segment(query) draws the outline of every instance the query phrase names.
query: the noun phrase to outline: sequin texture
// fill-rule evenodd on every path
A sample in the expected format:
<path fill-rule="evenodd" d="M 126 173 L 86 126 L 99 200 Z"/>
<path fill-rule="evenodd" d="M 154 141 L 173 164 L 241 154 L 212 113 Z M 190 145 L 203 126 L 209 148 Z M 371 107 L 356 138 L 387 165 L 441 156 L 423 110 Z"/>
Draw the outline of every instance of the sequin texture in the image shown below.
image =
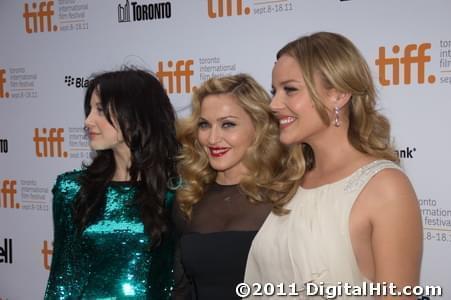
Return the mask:
<path fill-rule="evenodd" d="M 113 182 L 107 187 L 105 208 L 100 216 L 84 230 L 81 235 L 77 235 L 72 218 L 72 203 L 80 188 L 78 180 L 81 171 L 74 171 L 59 176 L 53 190 L 54 197 L 53 202 L 54 224 L 54 250 L 51 270 L 46 292 L 45 299 L 170 299 L 173 285 L 173 272 L 172 268 L 173 248 L 173 240 L 167 238 L 156 250 L 150 251 L 150 240 L 144 229 L 139 210 L 134 203 L 137 188 L 129 183 L 118 183 Z M 168 201 L 172 201 L 173 195 L 168 193 Z"/>

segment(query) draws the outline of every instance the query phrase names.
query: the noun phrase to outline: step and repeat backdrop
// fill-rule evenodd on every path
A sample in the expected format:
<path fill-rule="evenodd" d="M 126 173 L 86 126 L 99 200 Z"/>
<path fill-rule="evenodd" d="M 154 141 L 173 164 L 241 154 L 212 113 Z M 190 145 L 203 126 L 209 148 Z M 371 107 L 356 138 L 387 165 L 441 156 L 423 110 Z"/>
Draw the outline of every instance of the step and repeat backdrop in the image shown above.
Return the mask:
<path fill-rule="evenodd" d="M 52 188 L 57 174 L 80 167 L 82 162 L 89 158 L 88 142 L 83 130 L 83 94 L 91 74 L 119 68 L 123 65 L 133 65 L 153 70 L 163 83 L 180 117 L 189 114 L 191 91 L 207 78 L 241 72 L 249 73 L 270 91 L 272 70 L 277 50 L 290 40 L 315 31 L 334 31 L 349 37 L 359 47 L 369 63 L 378 87 L 381 110 L 390 118 L 398 155 L 417 192 L 424 225 L 424 252 L 422 266 L 422 285 L 441 285 L 444 297 L 423 297 L 423 299 L 451 299 L 451 206 L 449 174 L 451 167 L 451 2 L 444 0 L 377 1 L 363 0 L 180 0 L 165 1 L 145 0 L 94 0 L 12 1 L 0 0 L 0 300 L 42 299 L 52 258 Z"/>

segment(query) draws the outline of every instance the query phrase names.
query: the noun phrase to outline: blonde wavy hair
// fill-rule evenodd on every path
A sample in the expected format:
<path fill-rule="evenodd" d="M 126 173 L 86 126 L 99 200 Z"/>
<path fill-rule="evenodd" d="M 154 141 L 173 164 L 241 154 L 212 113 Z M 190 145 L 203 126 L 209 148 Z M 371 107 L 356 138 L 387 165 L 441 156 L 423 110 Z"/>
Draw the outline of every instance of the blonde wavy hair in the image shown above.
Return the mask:
<path fill-rule="evenodd" d="M 303 72 L 303 78 L 314 105 L 324 123 L 329 126 L 331 120 L 326 107 L 321 100 L 316 87 L 314 77 L 319 75 L 320 81 L 324 88 L 329 89 L 334 88 L 339 92 L 352 94 L 347 106 L 349 122 L 348 137 L 353 147 L 359 151 L 378 158 L 387 159 L 399 164 L 399 159 L 395 153 L 390 134 L 390 125 L 387 119 L 376 110 L 376 93 L 374 83 L 367 63 L 355 45 L 347 38 L 339 34 L 327 32 L 318 32 L 311 35 L 302 37 L 292 41 L 279 50 L 277 54 L 277 60 L 283 55 L 288 55 L 295 59 Z M 314 164 L 313 152 L 309 145 L 303 144 L 304 154 L 308 170 L 312 168 Z"/>
<path fill-rule="evenodd" d="M 190 220 L 193 205 L 201 201 L 207 185 L 215 181 L 217 173 L 209 164 L 208 156 L 198 141 L 197 134 L 202 102 L 208 95 L 228 94 L 234 96 L 238 105 L 250 116 L 256 132 L 254 142 L 248 149 L 242 161 L 249 171 L 240 182 L 240 187 L 250 201 L 256 203 L 270 201 L 273 205 L 273 211 L 278 214 L 283 214 L 287 212 L 283 207 L 295 193 L 305 169 L 303 164 L 301 147 L 297 146 L 291 147 L 282 145 L 279 141 L 279 130 L 278 121 L 273 115 L 269 106 L 270 96 L 251 76 L 244 74 L 212 78 L 208 80 L 195 90 L 192 99 L 192 112 L 191 116 L 178 122 L 177 131 L 177 137 L 182 146 L 181 152 L 178 158 L 178 170 L 183 182 L 182 186 L 177 191 L 177 200 L 182 211 Z"/>

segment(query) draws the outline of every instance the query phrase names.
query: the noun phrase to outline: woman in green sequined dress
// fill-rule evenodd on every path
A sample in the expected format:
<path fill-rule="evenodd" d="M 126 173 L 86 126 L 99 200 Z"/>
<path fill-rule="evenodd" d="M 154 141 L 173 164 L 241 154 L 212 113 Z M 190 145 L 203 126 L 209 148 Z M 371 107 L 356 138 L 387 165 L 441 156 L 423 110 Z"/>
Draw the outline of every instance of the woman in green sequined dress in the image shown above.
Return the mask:
<path fill-rule="evenodd" d="M 169 180 L 175 175 L 174 158 L 179 148 L 175 135 L 175 114 L 170 102 L 160 82 L 148 72 L 134 69 L 125 69 L 118 71 L 104 73 L 94 77 L 90 82 L 86 92 L 84 105 L 86 117 L 85 124 L 91 147 L 96 153 L 92 163 L 81 170 L 66 173 L 59 176 L 53 189 L 54 251 L 45 299 L 170 299 L 173 287 L 173 238 L 168 219 L 174 193 L 167 189 Z"/>

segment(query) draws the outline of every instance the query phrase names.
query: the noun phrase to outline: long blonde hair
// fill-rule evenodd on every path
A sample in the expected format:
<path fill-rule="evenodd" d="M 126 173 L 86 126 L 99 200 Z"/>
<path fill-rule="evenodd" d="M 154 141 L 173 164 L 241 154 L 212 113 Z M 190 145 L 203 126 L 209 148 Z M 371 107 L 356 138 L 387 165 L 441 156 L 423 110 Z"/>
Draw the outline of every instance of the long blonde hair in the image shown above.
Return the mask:
<path fill-rule="evenodd" d="M 390 136 L 390 125 L 387 119 L 376 110 L 376 93 L 373 80 L 367 63 L 359 51 L 349 39 L 339 34 L 327 32 L 318 32 L 311 35 L 302 37 L 290 42 L 278 51 L 277 60 L 283 55 L 288 55 L 295 59 L 302 70 L 304 80 L 315 107 L 324 123 L 328 126 L 331 121 L 326 108 L 319 96 L 315 83 L 314 76 L 318 74 L 322 84 L 327 90 L 333 88 L 342 93 L 348 93 L 352 94 L 349 104 L 349 122 L 348 137 L 353 147 L 359 151 L 378 158 L 387 159 L 399 163 L 399 159 L 395 153 Z M 313 166 L 314 162 L 313 152 L 309 145 L 303 144 L 305 158 L 309 169 Z"/>
<path fill-rule="evenodd" d="M 217 172 L 210 167 L 207 155 L 199 143 L 197 138 L 198 124 L 201 111 L 201 105 L 204 98 L 210 95 L 227 94 L 234 96 L 239 106 L 243 108 L 250 117 L 255 128 L 256 136 L 254 141 L 247 151 L 242 161 L 249 171 L 240 182 L 240 187 L 251 202 L 273 202 L 273 212 L 281 215 L 287 211 L 282 207 L 294 195 L 304 171 L 302 152 L 299 146 L 290 147 L 282 145 L 279 141 L 279 134 L 278 121 L 272 113 L 269 106 L 271 96 L 250 76 L 243 73 L 231 76 L 212 78 L 202 84 L 194 93 L 192 99 L 192 113 L 190 117 L 179 121 L 177 135 L 182 148 L 179 158 L 178 170 L 183 182 L 182 187 L 177 190 L 177 199 L 181 209 L 187 217 L 191 218 L 192 206 L 201 200 L 206 186 L 214 182 Z"/>

